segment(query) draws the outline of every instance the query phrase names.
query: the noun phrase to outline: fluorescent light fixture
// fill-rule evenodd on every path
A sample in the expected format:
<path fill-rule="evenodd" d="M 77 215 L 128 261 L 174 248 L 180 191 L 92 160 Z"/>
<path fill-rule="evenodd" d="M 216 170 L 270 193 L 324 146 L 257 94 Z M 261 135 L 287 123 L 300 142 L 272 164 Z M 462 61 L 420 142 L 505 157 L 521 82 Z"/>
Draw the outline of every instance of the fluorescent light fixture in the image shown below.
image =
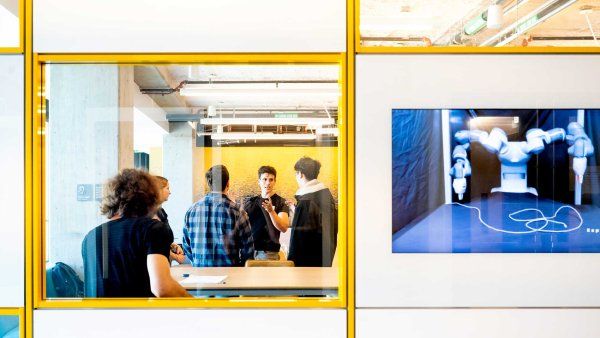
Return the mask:
<path fill-rule="evenodd" d="M 201 118 L 200 123 L 204 125 L 260 125 L 265 126 L 288 125 L 312 125 L 310 126 L 319 125 L 319 126 L 326 125 L 336 124 L 333 118 L 287 118 L 283 117 L 281 118 Z"/>
<path fill-rule="evenodd" d="M 221 88 L 188 88 L 186 87 L 179 90 L 180 95 L 185 96 L 208 97 L 236 97 L 269 96 L 314 96 L 337 97 L 342 96 L 339 88 L 332 89 L 330 88 L 325 89 L 313 88 L 295 89 L 289 88 L 267 89 L 248 88 L 250 89 L 234 88 L 227 89 Z"/>
<path fill-rule="evenodd" d="M 263 133 L 254 133 L 230 132 L 228 133 L 219 133 L 211 134 L 211 139 L 219 141 L 228 140 L 316 140 L 316 134 L 285 134 Z"/>
<path fill-rule="evenodd" d="M 317 135 L 326 135 L 339 136 L 339 129 L 337 128 L 319 128 L 315 131 Z"/>

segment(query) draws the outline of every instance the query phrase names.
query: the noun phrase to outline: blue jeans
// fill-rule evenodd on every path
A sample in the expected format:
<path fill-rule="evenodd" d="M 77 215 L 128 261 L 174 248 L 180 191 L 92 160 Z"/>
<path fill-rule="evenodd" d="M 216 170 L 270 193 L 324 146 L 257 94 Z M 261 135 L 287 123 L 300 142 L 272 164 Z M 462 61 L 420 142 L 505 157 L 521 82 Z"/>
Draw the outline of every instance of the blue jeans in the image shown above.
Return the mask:
<path fill-rule="evenodd" d="M 279 253 L 280 252 L 266 251 L 255 251 L 254 254 L 254 259 L 257 260 L 280 260 Z"/>

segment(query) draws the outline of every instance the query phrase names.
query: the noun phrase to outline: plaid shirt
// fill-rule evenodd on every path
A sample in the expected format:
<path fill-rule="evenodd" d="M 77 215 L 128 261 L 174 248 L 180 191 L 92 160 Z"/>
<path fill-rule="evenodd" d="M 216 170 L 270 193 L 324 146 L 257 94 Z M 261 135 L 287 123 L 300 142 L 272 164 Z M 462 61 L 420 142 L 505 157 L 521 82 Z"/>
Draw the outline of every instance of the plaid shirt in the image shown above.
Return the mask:
<path fill-rule="evenodd" d="M 246 212 L 242 210 L 224 194 L 214 192 L 210 192 L 199 201 L 190 207 L 185 216 L 183 247 L 185 254 L 195 267 L 228 266 L 243 266 L 246 260 L 253 257 L 254 249 L 250 223 Z"/>

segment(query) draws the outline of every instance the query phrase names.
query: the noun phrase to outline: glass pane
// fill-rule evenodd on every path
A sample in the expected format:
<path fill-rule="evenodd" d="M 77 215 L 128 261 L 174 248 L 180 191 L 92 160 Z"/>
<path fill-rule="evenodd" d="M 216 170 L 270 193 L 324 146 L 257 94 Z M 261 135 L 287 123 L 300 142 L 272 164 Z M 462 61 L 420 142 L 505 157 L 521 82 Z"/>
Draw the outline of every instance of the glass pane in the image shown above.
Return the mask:
<path fill-rule="evenodd" d="M 599 142 L 600 110 L 531 109 L 396 110 L 392 111 L 393 149 L 393 225 L 392 252 L 397 253 L 560 253 L 600 252 L 600 228 L 596 222 L 600 214 L 599 155 L 597 149 Z"/>
<path fill-rule="evenodd" d="M 340 68 L 338 64 L 324 65 L 75 65 L 45 65 L 46 130 L 46 297 L 142 297 L 182 295 L 181 287 L 197 297 L 274 296 L 301 296 L 336 297 L 338 290 L 338 266 L 337 259 L 339 156 L 338 142 L 341 93 L 339 81 Z M 168 264 L 173 280 L 153 276 Z"/>
<path fill-rule="evenodd" d="M 556 46 L 600 46 L 599 38 L 600 26 L 600 6 L 593 0 L 465 0 L 440 0 L 436 1 L 398 0 L 360 0 L 360 25 L 361 45 L 366 46 Z"/>
<path fill-rule="evenodd" d="M 19 0 L 2 0 L 0 3 L 0 47 L 19 47 L 20 43 L 20 15 Z"/>
<path fill-rule="evenodd" d="M 17 315 L 0 315 L 0 337 L 7 338 L 20 338 L 19 318 Z"/>

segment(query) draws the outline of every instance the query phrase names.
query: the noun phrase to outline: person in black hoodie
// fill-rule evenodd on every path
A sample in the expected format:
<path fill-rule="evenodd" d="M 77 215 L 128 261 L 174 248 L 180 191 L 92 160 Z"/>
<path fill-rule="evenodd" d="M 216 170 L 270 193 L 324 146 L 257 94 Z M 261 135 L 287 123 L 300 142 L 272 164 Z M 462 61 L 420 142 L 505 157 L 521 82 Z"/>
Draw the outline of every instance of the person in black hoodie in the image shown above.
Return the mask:
<path fill-rule="evenodd" d="M 292 228 L 288 260 L 294 261 L 295 266 L 308 266 L 321 267 L 331 266 L 336 249 L 338 225 L 337 208 L 330 190 L 322 183 L 317 180 L 321 164 L 317 161 L 306 156 L 297 161 L 294 167 L 299 188 L 295 196 L 297 201 L 292 222 Z"/>

